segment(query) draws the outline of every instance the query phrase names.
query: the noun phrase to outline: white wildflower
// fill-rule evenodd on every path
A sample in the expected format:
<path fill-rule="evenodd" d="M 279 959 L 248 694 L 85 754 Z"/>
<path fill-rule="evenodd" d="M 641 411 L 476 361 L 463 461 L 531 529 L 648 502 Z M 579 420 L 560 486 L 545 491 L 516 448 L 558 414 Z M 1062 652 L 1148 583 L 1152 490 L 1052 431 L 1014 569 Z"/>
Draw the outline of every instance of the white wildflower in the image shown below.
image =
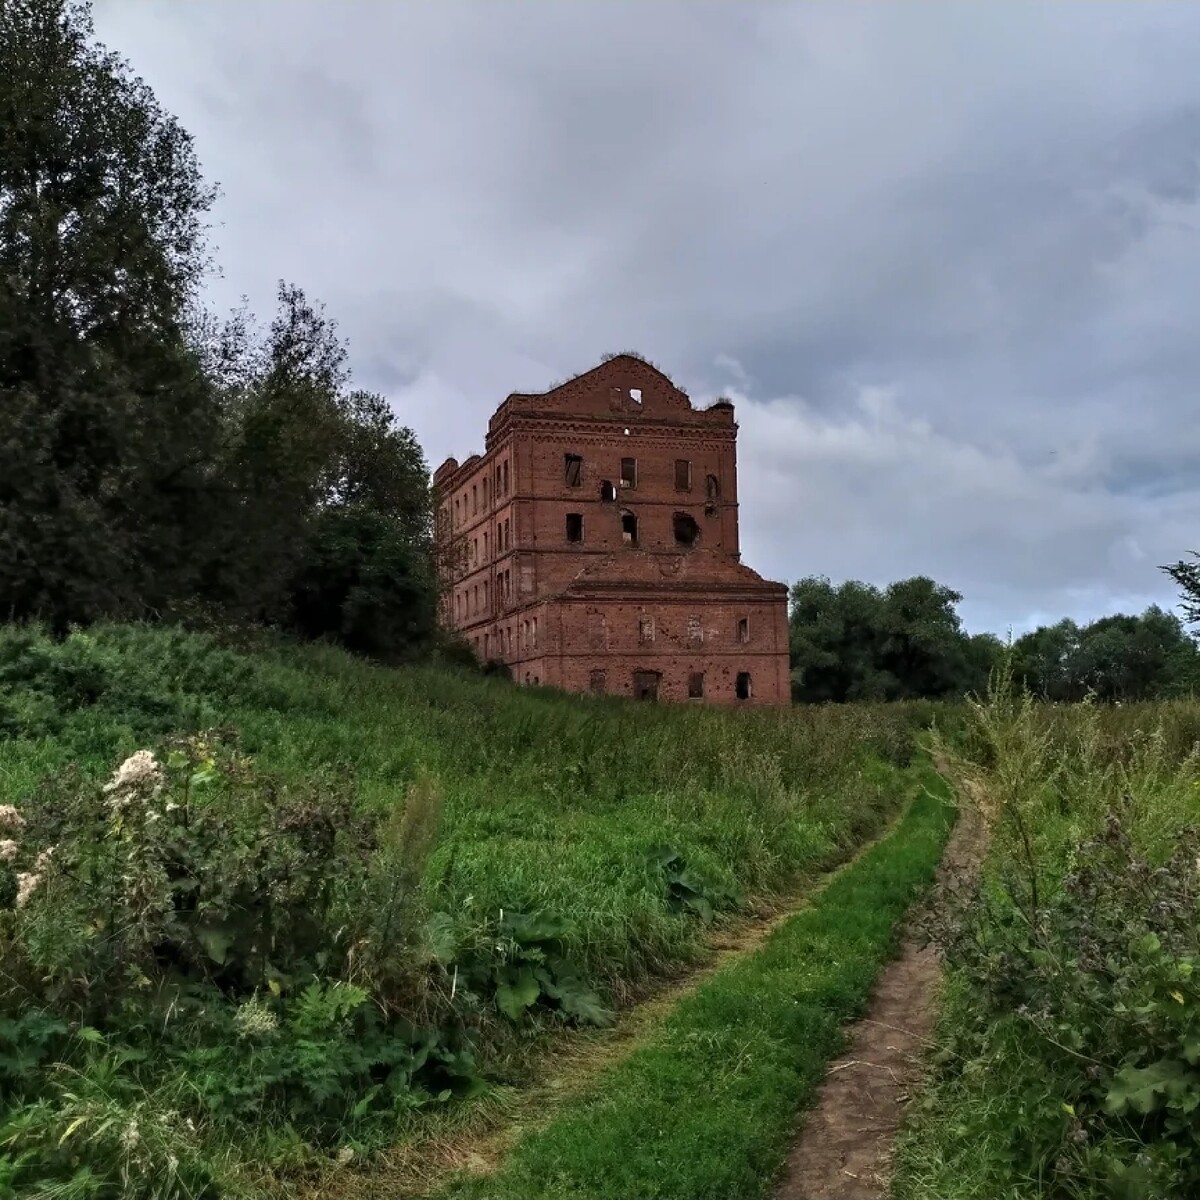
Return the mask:
<path fill-rule="evenodd" d="M 49 846 L 40 851 L 35 860 L 34 866 L 34 870 L 39 873 L 44 872 L 48 867 L 55 850 L 55 846 Z"/>
<path fill-rule="evenodd" d="M 12 862 L 17 855 L 19 848 L 18 843 L 11 839 L 0 840 L 0 861 L 7 862 Z"/>
<path fill-rule="evenodd" d="M 17 892 L 15 900 L 15 907 L 20 908 L 25 906 L 41 881 L 41 875 L 35 871 L 17 874 Z"/>
<path fill-rule="evenodd" d="M 148 750 L 140 750 L 125 760 L 113 775 L 109 782 L 104 788 L 105 793 L 135 788 L 145 784 L 156 785 L 162 783 L 162 770 L 153 753 Z"/>
<path fill-rule="evenodd" d="M 240 1006 L 234 1016 L 233 1021 L 239 1036 L 245 1038 L 268 1036 L 274 1033 L 278 1027 L 278 1021 L 274 1013 L 255 996 Z"/>
<path fill-rule="evenodd" d="M 127 807 L 133 797 L 146 792 L 156 795 L 163 785 L 163 770 L 150 750 L 140 750 L 123 762 L 103 789 L 109 796 L 109 807 L 116 814 Z"/>
<path fill-rule="evenodd" d="M 132 1118 L 122 1132 L 121 1137 L 121 1143 L 123 1148 L 128 1152 L 132 1151 L 140 1144 L 141 1138 L 136 1118 Z"/>
<path fill-rule="evenodd" d="M 10 804 L 0 804 L 0 828 L 17 831 L 24 827 L 25 821 L 18 809 Z"/>

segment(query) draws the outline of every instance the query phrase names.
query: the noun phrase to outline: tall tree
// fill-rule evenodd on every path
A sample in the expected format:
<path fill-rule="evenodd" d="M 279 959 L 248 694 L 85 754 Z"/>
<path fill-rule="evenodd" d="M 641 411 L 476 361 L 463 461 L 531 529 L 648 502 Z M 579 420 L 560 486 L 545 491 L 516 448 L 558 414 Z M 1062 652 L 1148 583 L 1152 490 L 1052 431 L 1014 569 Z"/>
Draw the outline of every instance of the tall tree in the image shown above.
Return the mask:
<path fill-rule="evenodd" d="M 1200 552 L 1192 551 L 1191 556 L 1192 562 L 1186 559 L 1162 568 L 1174 581 L 1180 589 L 1180 597 L 1185 621 L 1194 624 L 1200 624 Z"/>
<path fill-rule="evenodd" d="M 1200 653 L 1176 616 L 1153 605 L 1140 615 L 1114 614 L 1100 618 L 1082 627 L 1069 620 L 1038 628 L 1018 639 L 1013 648 L 1014 677 L 1041 699 L 1068 702 L 1078 701 L 1090 694 L 1102 700 L 1147 700 L 1188 692 L 1200 684 Z"/>
<path fill-rule="evenodd" d="M 204 220 L 214 195 L 201 179 L 190 139 L 121 60 L 95 43 L 87 5 L 69 0 L 5 0 L 0 6 L 0 611 L 12 615 L 42 614 L 57 622 L 156 606 L 189 568 L 187 486 L 203 469 L 206 446 L 216 434 L 214 399 L 186 339 L 186 315 L 205 267 Z"/>
<path fill-rule="evenodd" d="M 964 631 L 955 608 L 962 596 L 924 576 L 893 583 L 884 591 L 855 580 L 835 587 L 825 577 L 812 577 L 797 582 L 791 590 L 790 629 L 794 698 L 807 702 L 873 700 L 948 696 L 982 689 L 1001 646 L 990 634 L 971 639 Z"/>

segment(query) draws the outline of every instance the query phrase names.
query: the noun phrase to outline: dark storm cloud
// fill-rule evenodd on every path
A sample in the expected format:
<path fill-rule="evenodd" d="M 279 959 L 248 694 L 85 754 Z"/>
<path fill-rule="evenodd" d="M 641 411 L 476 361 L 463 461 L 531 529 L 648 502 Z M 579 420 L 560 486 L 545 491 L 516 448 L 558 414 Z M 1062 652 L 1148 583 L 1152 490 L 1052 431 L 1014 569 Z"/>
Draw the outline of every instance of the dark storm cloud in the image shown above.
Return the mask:
<path fill-rule="evenodd" d="M 341 321 L 360 383 L 385 391 L 437 461 L 481 449 L 487 415 L 508 391 L 540 389 L 619 349 L 641 349 L 702 401 L 723 391 L 738 403 L 745 558 L 775 578 L 817 573 L 885 582 L 921 570 L 960 589 L 969 624 L 990 629 L 1172 600 L 1158 566 L 1200 541 L 1200 422 L 1196 418 L 1200 281 L 1200 9 L 1185 5 L 849 5 L 689 3 L 202 3 L 147 6 L 139 0 L 108 0 L 97 7 L 100 34 L 125 53 L 195 136 L 206 170 L 224 186 L 216 234 L 224 271 L 212 294 L 223 305 L 245 291 L 265 314 L 277 276 L 298 280 Z"/>

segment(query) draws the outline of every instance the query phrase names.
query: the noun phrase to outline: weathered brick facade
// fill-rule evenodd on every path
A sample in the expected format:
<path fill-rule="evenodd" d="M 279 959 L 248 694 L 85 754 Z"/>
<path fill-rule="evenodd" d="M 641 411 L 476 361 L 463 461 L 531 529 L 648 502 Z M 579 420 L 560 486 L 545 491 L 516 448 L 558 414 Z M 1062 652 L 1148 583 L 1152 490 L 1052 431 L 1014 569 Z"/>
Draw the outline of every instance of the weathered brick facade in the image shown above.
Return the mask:
<path fill-rule="evenodd" d="M 583 691 L 736 704 L 781 704 L 790 698 L 785 585 L 767 581 L 739 562 L 736 439 L 733 405 L 723 400 L 700 410 L 664 375 L 638 357 L 621 355 L 543 394 L 512 394 L 489 421 L 485 454 L 444 462 L 433 475 L 438 495 L 438 537 L 445 587 L 442 620 L 465 635 L 481 658 L 507 662 L 516 681 Z"/>

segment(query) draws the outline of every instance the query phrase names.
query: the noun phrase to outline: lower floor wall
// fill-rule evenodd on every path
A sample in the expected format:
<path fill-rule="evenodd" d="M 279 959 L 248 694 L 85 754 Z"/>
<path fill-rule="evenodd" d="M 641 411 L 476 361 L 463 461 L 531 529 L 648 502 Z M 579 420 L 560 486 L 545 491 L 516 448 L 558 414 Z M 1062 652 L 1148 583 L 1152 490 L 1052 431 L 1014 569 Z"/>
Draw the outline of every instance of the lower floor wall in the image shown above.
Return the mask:
<path fill-rule="evenodd" d="M 790 703 L 789 660 L 785 653 L 716 656 L 586 655 L 529 659 L 513 666 L 513 681 L 525 685 L 547 685 L 571 692 L 610 695 L 647 700 L 720 704 L 734 706 L 780 705 Z"/>
<path fill-rule="evenodd" d="M 790 704 L 790 673 L 786 601 L 775 594 L 727 596 L 716 590 L 705 595 L 608 601 L 574 600 L 534 603 L 479 622 L 463 632 L 480 660 L 505 663 L 518 684 L 550 686 L 573 692 L 613 695 L 654 700 L 754 706 Z"/>

